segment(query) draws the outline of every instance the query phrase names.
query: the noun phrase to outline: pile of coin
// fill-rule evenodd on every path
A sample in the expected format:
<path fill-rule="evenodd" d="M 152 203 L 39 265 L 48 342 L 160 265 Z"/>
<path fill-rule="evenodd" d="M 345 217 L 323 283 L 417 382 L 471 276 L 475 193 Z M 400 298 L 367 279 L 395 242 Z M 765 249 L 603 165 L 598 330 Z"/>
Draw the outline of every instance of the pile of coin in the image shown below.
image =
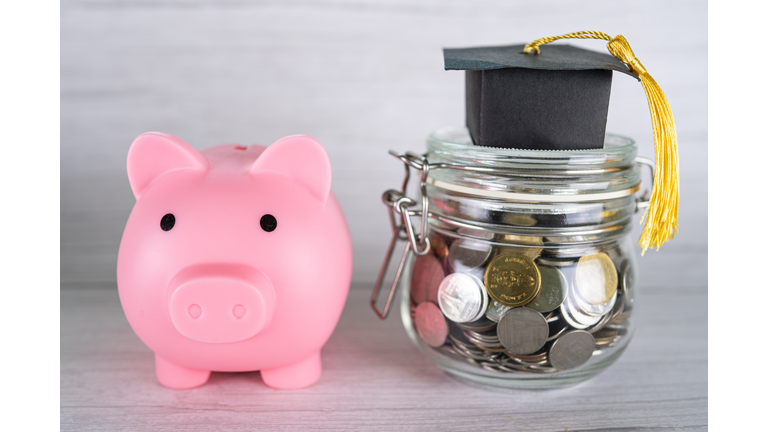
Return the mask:
<path fill-rule="evenodd" d="M 617 245 L 587 250 L 580 256 L 560 256 L 532 247 L 500 246 L 485 240 L 464 238 L 453 239 L 433 234 L 431 253 L 416 259 L 410 282 L 411 316 L 416 332 L 424 343 L 449 355 L 488 370 L 513 373 L 551 373 L 577 368 L 602 351 L 614 346 L 627 335 L 633 300 L 633 270 L 628 259 Z"/>

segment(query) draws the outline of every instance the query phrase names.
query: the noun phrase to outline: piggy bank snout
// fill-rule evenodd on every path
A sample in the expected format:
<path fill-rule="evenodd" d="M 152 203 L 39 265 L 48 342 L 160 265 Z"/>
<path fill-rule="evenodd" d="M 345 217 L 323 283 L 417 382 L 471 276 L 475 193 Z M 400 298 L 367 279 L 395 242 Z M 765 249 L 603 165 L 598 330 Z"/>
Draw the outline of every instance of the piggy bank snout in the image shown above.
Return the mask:
<path fill-rule="evenodd" d="M 230 343 L 249 339 L 264 329 L 271 321 L 274 308 L 274 291 L 270 280 L 257 271 L 246 267 L 226 266 L 203 266 L 182 271 L 171 283 L 169 302 L 170 314 L 173 324 L 181 334 L 195 341 L 210 343 Z"/>

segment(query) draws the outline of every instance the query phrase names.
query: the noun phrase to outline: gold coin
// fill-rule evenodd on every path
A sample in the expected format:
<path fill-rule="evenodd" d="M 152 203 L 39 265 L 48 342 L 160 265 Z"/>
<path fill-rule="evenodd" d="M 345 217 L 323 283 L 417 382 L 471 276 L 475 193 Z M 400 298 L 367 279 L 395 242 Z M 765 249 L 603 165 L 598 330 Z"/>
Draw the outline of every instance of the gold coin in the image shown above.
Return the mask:
<path fill-rule="evenodd" d="M 607 254 L 600 252 L 600 253 L 581 257 L 576 265 L 575 274 L 575 283 L 578 293 L 584 300 L 593 305 L 602 305 L 610 301 L 616 293 L 618 284 L 618 278 L 616 269 L 612 261 Z"/>
<path fill-rule="evenodd" d="M 504 305 L 512 307 L 523 306 L 537 297 L 541 288 L 541 279 L 539 271 L 532 259 L 524 255 L 512 254 L 497 255 L 489 265 L 486 271 L 484 279 L 486 289 L 491 298 Z"/>

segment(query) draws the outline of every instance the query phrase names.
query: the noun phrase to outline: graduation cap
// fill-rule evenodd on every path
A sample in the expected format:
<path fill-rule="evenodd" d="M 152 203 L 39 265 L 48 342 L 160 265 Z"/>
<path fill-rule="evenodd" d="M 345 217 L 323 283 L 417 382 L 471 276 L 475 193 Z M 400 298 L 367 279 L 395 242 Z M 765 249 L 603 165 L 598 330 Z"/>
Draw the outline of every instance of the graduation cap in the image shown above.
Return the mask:
<path fill-rule="evenodd" d="M 466 122 L 474 143 L 482 146 L 527 149 L 586 149 L 603 147 L 613 71 L 619 71 L 633 76 L 628 67 L 612 56 L 567 45 L 542 46 L 540 55 L 524 53 L 525 44 L 518 45 L 444 50 L 445 70 L 466 70 Z"/>
<path fill-rule="evenodd" d="M 613 71 L 617 71 L 638 79 L 644 87 L 650 107 L 656 153 L 656 170 L 650 205 L 646 211 L 647 221 L 639 242 L 641 248 L 658 247 L 667 240 L 673 238 L 677 228 L 678 192 L 678 159 L 674 120 L 666 98 L 658 85 L 635 56 L 625 38 L 619 35 L 614 38 L 602 32 L 586 31 L 538 39 L 527 45 L 449 49 L 444 50 L 445 70 L 465 70 L 466 82 L 466 123 L 474 144 L 480 146 L 543 150 L 575 150 L 603 148 Z M 566 45 L 544 45 L 557 39 L 606 39 L 610 55 Z"/>

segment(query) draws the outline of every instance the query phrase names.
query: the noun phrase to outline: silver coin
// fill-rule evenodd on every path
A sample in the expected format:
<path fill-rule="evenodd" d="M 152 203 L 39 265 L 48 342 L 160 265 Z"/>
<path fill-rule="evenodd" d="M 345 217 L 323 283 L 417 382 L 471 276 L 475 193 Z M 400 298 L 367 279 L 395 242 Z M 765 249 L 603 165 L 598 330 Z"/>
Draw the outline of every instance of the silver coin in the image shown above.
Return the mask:
<path fill-rule="evenodd" d="M 622 296 L 619 300 L 618 298 L 613 309 L 608 315 L 610 315 L 611 319 L 612 320 L 624 312 L 627 301 L 626 297 Z"/>
<path fill-rule="evenodd" d="M 488 305 L 488 298 L 483 283 L 476 277 L 468 274 L 454 273 L 445 277 L 439 286 L 438 293 L 438 304 L 440 309 L 447 318 L 457 323 L 473 322 L 483 316 Z"/>
<path fill-rule="evenodd" d="M 559 337 L 553 344 L 549 351 L 549 360 L 553 367 L 558 370 L 567 370 L 575 368 L 584 364 L 590 359 L 595 348 L 595 339 L 590 333 L 580 330 L 575 330 L 566 333 Z"/>
<path fill-rule="evenodd" d="M 633 306 L 634 302 L 635 290 L 634 288 L 636 283 L 635 278 L 636 275 L 634 269 L 630 264 L 629 259 L 626 259 L 620 266 L 619 284 L 621 293 L 624 297 L 625 309 L 630 310 Z"/>
<path fill-rule="evenodd" d="M 531 356 L 517 355 L 507 352 L 504 355 L 508 358 L 513 360 L 518 363 L 521 361 L 531 363 L 537 363 L 546 362 L 548 354 L 545 352 Z"/>
<path fill-rule="evenodd" d="M 498 336 L 495 332 L 487 333 L 471 331 L 466 331 L 465 334 L 471 342 L 477 342 L 493 344 L 500 344 Z"/>
<path fill-rule="evenodd" d="M 601 317 L 612 310 L 616 302 L 618 291 L 613 294 L 613 296 L 607 303 L 599 304 L 593 304 L 587 301 L 581 296 L 578 293 L 574 292 L 573 301 L 573 305 L 577 306 L 579 312 L 594 317 Z"/>
<path fill-rule="evenodd" d="M 417 332 L 421 339 L 428 345 L 436 348 L 445 344 L 448 334 L 448 325 L 438 306 L 431 302 L 423 302 L 416 307 L 414 322 Z"/>
<path fill-rule="evenodd" d="M 568 288 L 568 283 L 564 274 L 558 268 L 540 265 L 538 267 L 541 278 L 541 290 L 538 296 L 530 303 L 525 306 L 543 313 L 552 311 L 560 307 L 565 298 Z"/>
<path fill-rule="evenodd" d="M 539 256 L 536 260 L 537 264 L 555 267 L 562 268 L 568 267 L 572 267 L 576 265 L 576 261 L 572 258 L 557 258 L 545 256 Z"/>
<path fill-rule="evenodd" d="M 494 322 L 498 322 L 504 314 L 512 308 L 512 307 L 504 305 L 495 301 L 491 300 L 485 315 L 489 320 Z"/>
<path fill-rule="evenodd" d="M 490 320 L 484 316 L 479 317 L 481 318 L 471 322 L 460 323 L 456 323 L 457 326 L 465 330 L 472 331 L 481 332 L 491 330 L 495 328 L 497 324 L 496 322 Z"/>
<path fill-rule="evenodd" d="M 598 332 L 592 333 L 592 334 L 595 339 L 595 344 L 596 348 L 601 348 L 614 346 L 622 337 L 617 329 L 603 329 Z"/>
<path fill-rule="evenodd" d="M 449 339 L 455 339 L 460 342 L 466 345 L 471 343 L 467 337 L 464 330 L 457 326 L 457 324 L 451 321 L 448 321 L 449 331 Z"/>
<path fill-rule="evenodd" d="M 491 360 L 500 357 L 502 353 L 496 352 L 489 352 L 478 347 L 470 342 L 465 342 L 451 334 L 449 334 L 448 339 L 455 352 L 468 361 L 473 360 L 482 361 Z"/>
<path fill-rule="evenodd" d="M 577 329 L 585 329 L 600 322 L 601 316 L 593 316 L 585 314 L 574 305 L 573 302 L 572 296 L 568 296 L 564 301 L 560 308 L 561 314 L 568 324 Z"/>
<path fill-rule="evenodd" d="M 485 344 L 477 343 L 476 342 L 475 346 L 480 349 L 487 352 L 496 354 L 500 354 L 506 351 L 506 348 L 498 344 L 498 346 L 489 346 Z"/>
<path fill-rule="evenodd" d="M 508 351 L 514 354 L 522 355 L 534 353 L 544 345 L 548 336 L 549 330 L 547 322 L 542 314 L 532 309 L 526 308 L 514 308 L 503 315 L 498 324 L 497 330 L 498 336 L 500 341 Z"/>
<path fill-rule="evenodd" d="M 437 303 L 437 291 L 445 275 L 442 265 L 437 258 L 432 255 L 427 255 L 419 257 L 415 260 L 413 273 L 411 279 L 411 300 L 417 305 L 427 301 Z"/>
<path fill-rule="evenodd" d="M 479 335 L 475 335 L 469 334 L 467 335 L 470 340 L 476 347 L 486 351 L 502 353 L 506 351 L 506 349 L 500 342 L 498 338 L 487 340 L 489 338 Z"/>
<path fill-rule="evenodd" d="M 457 271 L 457 273 L 463 273 L 472 275 L 482 281 L 484 280 L 484 278 L 486 270 L 484 267 L 477 267 L 479 268 L 469 269 L 465 269 L 461 271 Z"/>
<path fill-rule="evenodd" d="M 620 288 L 625 294 L 628 292 L 633 290 L 634 284 L 634 272 L 630 264 L 628 258 L 621 263 L 620 269 L 620 276 L 619 278 Z"/>
<path fill-rule="evenodd" d="M 488 259 L 492 252 L 492 246 L 487 243 L 464 239 L 460 239 L 455 241 L 450 245 L 447 260 L 448 264 L 453 271 L 458 272 L 470 272 L 481 267 Z M 482 277 L 481 273 L 478 277 Z"/>

